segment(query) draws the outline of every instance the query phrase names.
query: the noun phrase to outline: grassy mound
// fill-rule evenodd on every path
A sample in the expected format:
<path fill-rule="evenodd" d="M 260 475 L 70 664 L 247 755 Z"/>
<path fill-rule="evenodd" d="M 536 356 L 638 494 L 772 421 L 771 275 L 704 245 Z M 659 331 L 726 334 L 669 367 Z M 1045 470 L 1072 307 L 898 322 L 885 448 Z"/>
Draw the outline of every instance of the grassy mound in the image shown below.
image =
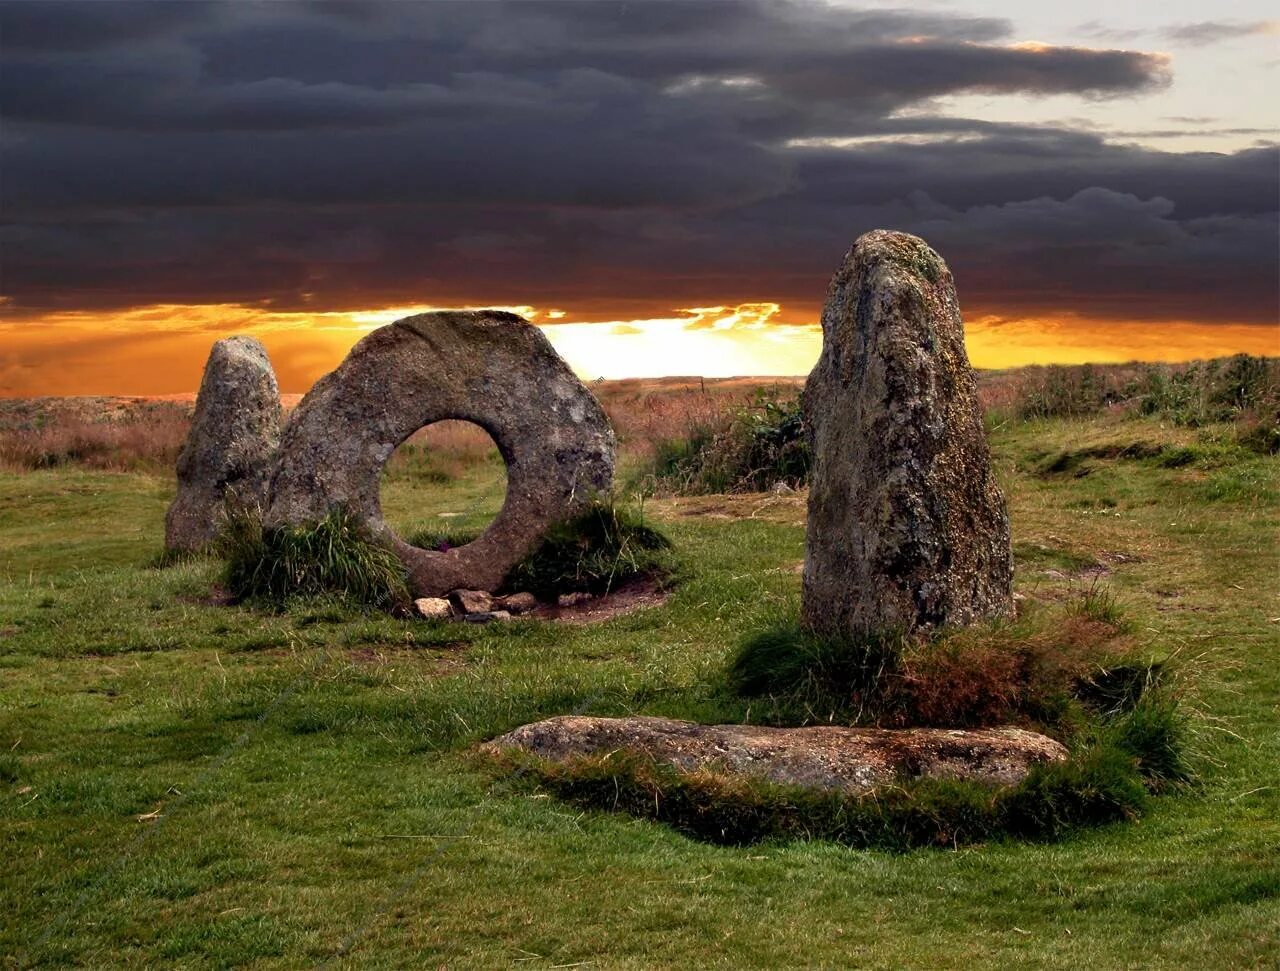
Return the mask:
<path fill-rule="evenodd" d="M 1027 609 L 1019 620 L 911 637 L 895 633 L 855 640 L 816 637 L 791 622 L 748 639 L 733 659 L 726 676 L 733 692 L 753 699 L 753 721 L 778 724 L 836 723 L 896 727 L 919 726 L 978 727 L 1015 723 L 1043 731 L 1065 742 L 1072 754 L 1066 762 L 1037 766 L 1018 786 L 998 787 L 977 782 L 919 779 L 863 797 L 785 786 L 707 771 L 686 774 L 626 751 L 559 764 L 523 755 L 513 758 L 551 793 L 582 806 L 621 811 L 665 822 L 696 838 L 735 845 L 770 839 L 816 838 L 854 846 L 904 850 L 920 846 L 951 846 L 1005 838 L 1056 839 L 1076 829 L 1136 818 L 1145 810 L 1150 794 L 1188 783 L 1193 776 L 1185 755 L 1186 725 L 1175 696 L 1160 684 L 1164 665 L 1140 656 L 1121 608 L 1107 591 L 1095 585 L 1053 608 Z"/>
<path fill-rule="evenodd" d="M 739 846 L 764 840 L 818 839 L 854 847 L 905 850 L 926 846 L 951 847 L 1008 838 L 1053 841 L 1081 828 L 1137 819 L 1148 805 L 1149 793 L 1187 778 L 1184 764 L 1164 761 L 1177 744 L 1168 702 L 1146 699 L 1131 711 L 1109 720 L 1079 744 L 1067 762 L 1037 765 L 1019 785 L 999 787 L 972 781 L 918 779 L 861 797 L 709 772 L 684 773 L 627 750 L 557 764 L 525 753 L 497 756 L 497 765 L 580 807 L 618 812 L 660 821 L 696 839 Z"/>
<path fill-rule="evenodd" d="M 568 592 L 604 593 L 628 581 L 643 578 L 667 582 L 677 575 L 677 564 L 668 538 L 654 527 L 645 523 L 642 514 L 607 500 L 601 500 L 573 519 L 554 525 L 547 533 L 542 542 L 511 570 L 503 584 L 505 591 L 526 591 L 545 598 Z"/>
<path fill-rule="evenodd" d="M 410 600 L 405 568 L 393 551 L 376 540 L 362 521 L 347 511 L 336 508 L 317 523 L 266 529 L 256 511 L 242 511 L 229 515 L 220 543 L 226 561 L 222 579 L 234 599 L 281 607 L 294 598 L 327 597 L 381 609 L 403 608 Z"/>
<path fill-rule="evenodd" d="M 820 637 L 791 621 L 747 639 L 731 662 L 727 680 L 736 693 L 768 702 L 760 717 L 780 722 L 834 721 L 852 724 L 971 727 L 1016 723 L 1053 731 L 1084 720 L 1090 712 L 1131 708 L 1146 687 L 1160 680 L 1164 666 L 1139 652 L 1119 605 L 1104 588 L 1090 587 L 1061 606 L 1027 605 L 1019 619 L 913 637 L 890 633 L 859 640 Z"/>

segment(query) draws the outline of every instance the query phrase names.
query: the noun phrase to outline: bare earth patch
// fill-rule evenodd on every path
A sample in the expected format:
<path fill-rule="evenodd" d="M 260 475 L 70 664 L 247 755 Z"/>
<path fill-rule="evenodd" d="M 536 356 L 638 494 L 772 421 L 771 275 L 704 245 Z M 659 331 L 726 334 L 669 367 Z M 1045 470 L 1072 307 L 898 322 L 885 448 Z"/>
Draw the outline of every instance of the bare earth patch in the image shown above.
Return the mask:
<path fill-rule="evenodd" d="M 579 601 L 563 606 L 544 604 L 522 616 L 528 618 L 555 621 L 572 624 L 589 624 L 601 622 L 664 604 L 671 594 L 652 579 L 640 579 L 626 584 L 606 594 L 586 597 Z"/>
<path fill-rule="evenodd" d="M 716 495 L 652 499 L 646 504 L 661 516 L 676 518 L 698 518 L 726 520 L 758 520 L 778 524 L 801 525 L 805 523 L 807 507 L 807 490 L 799 490 L 783 494 L 765 493 L 721 494 Z"/>

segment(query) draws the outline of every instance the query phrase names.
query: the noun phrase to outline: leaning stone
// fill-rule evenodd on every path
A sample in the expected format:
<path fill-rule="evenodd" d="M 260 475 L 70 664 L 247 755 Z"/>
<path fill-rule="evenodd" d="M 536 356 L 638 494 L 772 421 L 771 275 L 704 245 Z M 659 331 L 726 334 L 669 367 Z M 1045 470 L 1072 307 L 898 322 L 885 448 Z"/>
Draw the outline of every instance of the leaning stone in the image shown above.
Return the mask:
<path fill-rule="evenodd" d="M 1035 764 L 1066 760 L 1068 752 L 1060 743 L 1044 735 L 1012 727 L 971 730 L 850 728 L 829 726 L 793 728 L 735 725 L 707 725 L 656 717 L 608 718 L 564 715 L 523 726 L 482 746 L 485 751 L 522 750 L 561 764 L 585 756 L 601 756 L 620 750 L 638 753 L 685 773 L 704 771 L 861 795 L 909 778 L 966 779 L 997 785 L 1011 785 L 1021 781 Z"/>
<path fill-rule="evenodd" d="M 825 345 L 803 393 L 813 452 L 803 589 L 803 620 L 808 628 L 831 635 L 859 635 L 880 630 L 959 625 L 1006 613 L 1011 607 L 1012 558 L 1006 505 L 993 475 L 975 379 L 966 355 L 962 321 L 951 273 L 942 259 L 920 239 L 910 235 L 879 230 L 860 236 L 833 278 L 821 320 Z"/>
<path fill-rule="evenodd" d="M 527 613 L 537 608 L 540 604 L 535 596 L 526 592 L 519 592 L 499 597 L 495 603 L 497 608 L 517 615 Z"/>
<path fill-rule="evenodd" d="M 462 614 L 484 613 L 490 611 L 493 607 L 494 600 L 491 594 L 483 591 L 459 589 L 449 592 L 448 601 Z"/>
<path fill-rule="evenodd" d="M 208 358 L 196 402 L 191 427 L 177 460 L 177 494 L 166 515 L 165 546 L 170 551 L 193 551 L 208 546 L 217 537 L 228 501 L 255 508 L 265 507 L 271 462 L 280 438 L 281 406 L 277 382 L 263 345 L 252 337 L 238 336 L 216 341 Z"/>
<path fill-rule="evenodd" d="M 419 598 L 414 600 L 414 607 L 417 614 L 421 617 L 427 619 L 439 619 L 452 617 L 453 611 L 450 602 L 446 598 Z"/>
<path fill-rule="evenodd" d="M 495 311 L 429 313 L 406 318 L 366 335 L 336 370 L 320 379 L 297 408 L 285 432 L 271 481 L 267 525 L 296 524 L 321 520 L 335 505 L 351 510 L 391 545 L 408 568 L 411 589 L 419 596 L 437 596 L 458 588 L 495 589 L 554 523 L 578 514 L 612 484 L 616 440 L 602 408 L 537 329 L 517 315 Z M 507 464 L 507 498 L 492 525 L 473 542 L 447 551 L 418 549 L 402 541 L 383 520 L 379 498 L 381 470 L 397 446 L 420 428 L 448 418 L 472 422 L 489 432 Z"/>

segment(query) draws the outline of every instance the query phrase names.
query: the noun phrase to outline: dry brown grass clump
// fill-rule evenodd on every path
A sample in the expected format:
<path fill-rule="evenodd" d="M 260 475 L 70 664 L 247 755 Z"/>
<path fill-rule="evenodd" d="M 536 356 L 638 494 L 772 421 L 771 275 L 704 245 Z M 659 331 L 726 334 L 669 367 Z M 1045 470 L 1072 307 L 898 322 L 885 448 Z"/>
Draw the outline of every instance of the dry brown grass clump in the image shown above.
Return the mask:
<path fill-rule="evenodd" d="M 71 465 L 106 471 L 131 471 L 173 468 L 190 425 L 190 408 L 182 404 L 160 401 L 143 401 L 127 406 L 103 404 L 103 399 L 66 399 L 50 402 L 7 402 L 0 414 L 0 468 L 16 471 L 56 468 Z"/>
<path fill-rule="evenodd" d="M 1144 656 L 1114 601 L 1104 589 L 1093 587 L 1062 605 L 1030 605 L 1017 619 L 913 636 L 890 633 L 859 639 L 823 638 L 786 623 L 750 638 L 731 663 L 729 678 L 738 694 L 772 699 L 780 719 L 878 725 L 883 727 L 938 726 L 962 728 L 1014 724 L 1051 730 L 1079 717 L 1084 708 L 1107 710 L 1131 707 L 1161 672 L 1161 665 Z"/>

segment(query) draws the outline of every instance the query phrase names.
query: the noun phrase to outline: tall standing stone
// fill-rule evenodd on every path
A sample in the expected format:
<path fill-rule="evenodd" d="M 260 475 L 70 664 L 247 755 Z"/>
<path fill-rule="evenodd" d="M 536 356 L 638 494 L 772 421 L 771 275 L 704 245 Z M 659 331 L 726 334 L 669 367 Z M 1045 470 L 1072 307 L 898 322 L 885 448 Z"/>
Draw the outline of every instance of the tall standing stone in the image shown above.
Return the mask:
<path fill-rule="evenodd" d="M 166 549 L 176 552 L 195 551 L 216 539 L 228 496 L 245 505 L 265 506 L 270 467 L 280 438 L 281 406 L 277 382 L 264 347 L 254 337 L 238 336 L 216 341 L 207 361 L 195 406 L 192 425 L 177 461 L 178 492 L 166 515 Z"/>
<path fill-rule="evenodd" d="M 941 258 L 921 238 L 880 229 L 859 237 L 832 279 L 822 318 L 824 350 L 805 387 L 804 404 L 811 428 L 813 456 L 803 591 L 804 625 L 822 634 L 855 636 L 877 631 L 967 624 L 1011 608 L 1012 559 L 1005 501 L 993 477 L 976 382 L 965 352 L 963 325 L 951 273 Z"/>

